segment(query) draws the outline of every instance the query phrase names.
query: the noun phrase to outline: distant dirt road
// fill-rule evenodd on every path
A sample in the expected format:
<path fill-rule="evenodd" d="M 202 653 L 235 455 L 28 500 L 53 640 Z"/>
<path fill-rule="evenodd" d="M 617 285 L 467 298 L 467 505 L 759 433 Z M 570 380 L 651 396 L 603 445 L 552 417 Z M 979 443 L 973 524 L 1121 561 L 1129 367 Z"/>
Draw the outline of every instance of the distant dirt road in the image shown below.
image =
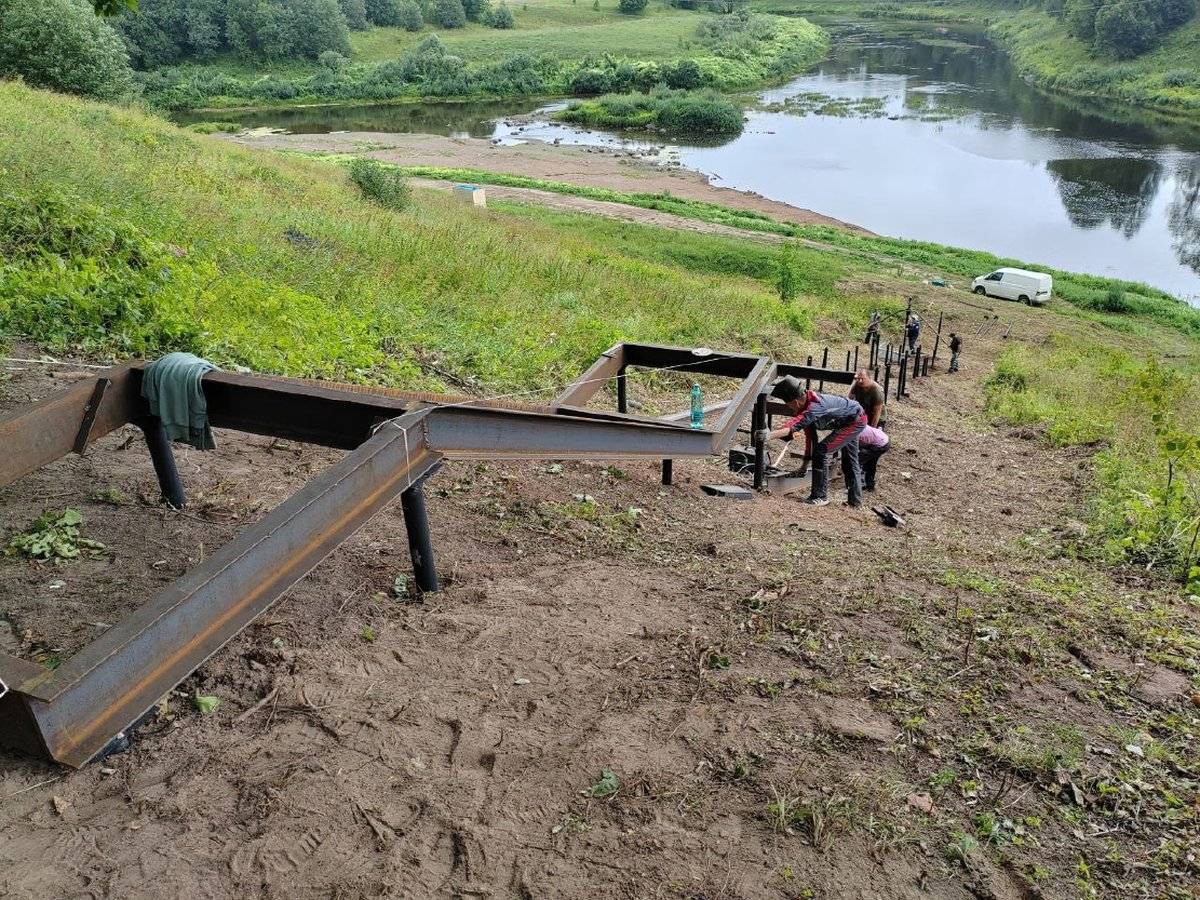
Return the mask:
<path fill-rule="evenodd" d="M 369 132 L 346 132 L 327 134 L 284 134 L 253 132 L 229 137 L 233 142 L 254 147 L 330 153 L 359 153 L 395 164 L 471 168 L 629 192 L 669 191 L 676 196 L 760 212 L 780 221 L 837 226 L 865 233 L 864 229 L 815 212 L 768 199 L 755 193 L 714 186 L 700 172 L 656 166 L 617 151 L 556 146 L 537 142 L 502 147 L 484 139 Z M 512 200 L 526 198 L 557 207 L 619 217 L 713 233 L 732 232 L 744 237 L 748 232 L 698 222 L 657 212 L 544 192 L 488 187 L 488 194 Z"/>

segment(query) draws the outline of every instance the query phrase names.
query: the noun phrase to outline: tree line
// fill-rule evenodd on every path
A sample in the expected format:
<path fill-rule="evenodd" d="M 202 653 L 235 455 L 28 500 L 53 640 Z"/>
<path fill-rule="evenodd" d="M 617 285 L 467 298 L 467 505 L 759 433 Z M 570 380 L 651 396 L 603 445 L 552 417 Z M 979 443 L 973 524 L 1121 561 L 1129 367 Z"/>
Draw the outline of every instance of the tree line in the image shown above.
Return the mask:
<path fill-rule="evenodd" d="M 140 0 L 137 10 L 127 11 L 113 20 L 125 41 L 134 67 L 147 70 L 188 61 L 206 61 L 228 52 L 250 58 L 315 60 L 328 51 L 348 56 L 350 52 L 349 32 L 379 26 L 418 31 L 428 22 L 447 29 L 464 27 L 469 20 L 506 29 L 514 26 L 512 13 L 504 2 L 494 7 L 486 0 L 279 0 Z"/>

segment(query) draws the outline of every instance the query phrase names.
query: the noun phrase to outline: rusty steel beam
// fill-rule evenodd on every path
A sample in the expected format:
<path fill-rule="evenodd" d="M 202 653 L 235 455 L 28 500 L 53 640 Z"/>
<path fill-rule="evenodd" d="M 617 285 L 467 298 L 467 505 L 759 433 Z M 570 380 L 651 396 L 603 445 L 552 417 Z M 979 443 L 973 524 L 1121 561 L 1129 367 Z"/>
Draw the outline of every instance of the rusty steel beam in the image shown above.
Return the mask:
<path fill-rule="evenodd" d="M 384 424 L 372 438 L 316 478 L 255 525 L 46 676 L 28 680 L 10 689 L 4 703 L 19 703 L 36 728 L 48 756 L 73 768 L 84 765 L 180 682 L 273 603 L 384 506 L 438 465 L 441 456 L 425 444 L 422 429 L 415 427 L 428 413 L 422 410 Z M 8 744 L 10 736 L 6 722 L 0 741 Z"/>
<path fill-rule="evenodd" d="M 574 406 L 581 407 L 601 389 L 606 381 L 623 373 L 626 366 L 625 354 L 628 344 L 617 344 L 605 352 L 597 361 L 556 396 L 551 405 L 552 410 L 564 406 Z"/>
<path fill-rule="evenodd" d="M 101 437 L 130 422 L 141 409 L 138 388 L 128 367 L 103 371 L 95 378 L 85 379 L 41 402 L 22 407 L 0 418 L 0 488 L 19 478 L 74 451 L 81 452 Z M 111 382 L 102 393 L 98 385 L 105 380 Z"/>
<path fill-rule="evenodd" d="M 700 457 L 713 455 L 714 433 L 650 420 L 645 422 L 622 420 L 617 413 L 593 417 L 585 411 L 574 414 L 545 414 L 481 408 L 480 407 L 434 407 L 422 424 L 429 446 L 449 458 L 594 459 L 673 456 Z"/>

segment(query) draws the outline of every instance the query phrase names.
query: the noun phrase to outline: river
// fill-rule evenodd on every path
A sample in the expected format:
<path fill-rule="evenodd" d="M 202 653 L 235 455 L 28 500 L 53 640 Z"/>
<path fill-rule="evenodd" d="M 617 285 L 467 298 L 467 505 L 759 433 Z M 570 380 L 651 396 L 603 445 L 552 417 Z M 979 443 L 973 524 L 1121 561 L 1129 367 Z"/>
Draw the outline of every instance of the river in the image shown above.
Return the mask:
<path fill-rule="evenodd" d="M 300 132 L 341 130 L 439 133 L 512 141 L 539 140 L 640 148 L 648 158 L 677 162 L 707 174 L 718 185 L 747 190 L 854 223 L 878 233 L 981 249 L 1037 264 L 1146 282 L 1200 305 L 1200 127 L 1158 122 L 1115 105 L 1101 106 L 1047 96 L 1016 78 L 1005 56 L 973 32 L 919 33 L 898 28 L 885 31 L 838 28 L 831 56 L 809 73 L 756 95 L 743 134 L 727 141 L 670 140 L 649 134 L 640 138 L 581 129 L 549 121 L 551 107 L 528 101 L 289 110 L 237 115 L 238 121 L 251 126 L 272 125 Z"/>

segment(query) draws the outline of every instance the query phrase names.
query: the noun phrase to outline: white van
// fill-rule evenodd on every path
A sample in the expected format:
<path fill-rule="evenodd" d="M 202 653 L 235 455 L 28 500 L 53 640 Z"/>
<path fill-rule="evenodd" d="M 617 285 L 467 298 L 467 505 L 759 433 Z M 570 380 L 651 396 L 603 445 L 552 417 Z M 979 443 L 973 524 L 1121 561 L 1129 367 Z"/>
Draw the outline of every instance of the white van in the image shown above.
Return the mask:
<path fill-rule="evenodd" d="M 1042 305 L 1050 299 L 1053 283 L 1052 277 L 1047 274 L 1003 266 L 987 275 L 975 278 L 972 283 L 972 289 L 976 294 L 994 296 L 1002 299 L 1015 300 L 1036 306 Z"/>

